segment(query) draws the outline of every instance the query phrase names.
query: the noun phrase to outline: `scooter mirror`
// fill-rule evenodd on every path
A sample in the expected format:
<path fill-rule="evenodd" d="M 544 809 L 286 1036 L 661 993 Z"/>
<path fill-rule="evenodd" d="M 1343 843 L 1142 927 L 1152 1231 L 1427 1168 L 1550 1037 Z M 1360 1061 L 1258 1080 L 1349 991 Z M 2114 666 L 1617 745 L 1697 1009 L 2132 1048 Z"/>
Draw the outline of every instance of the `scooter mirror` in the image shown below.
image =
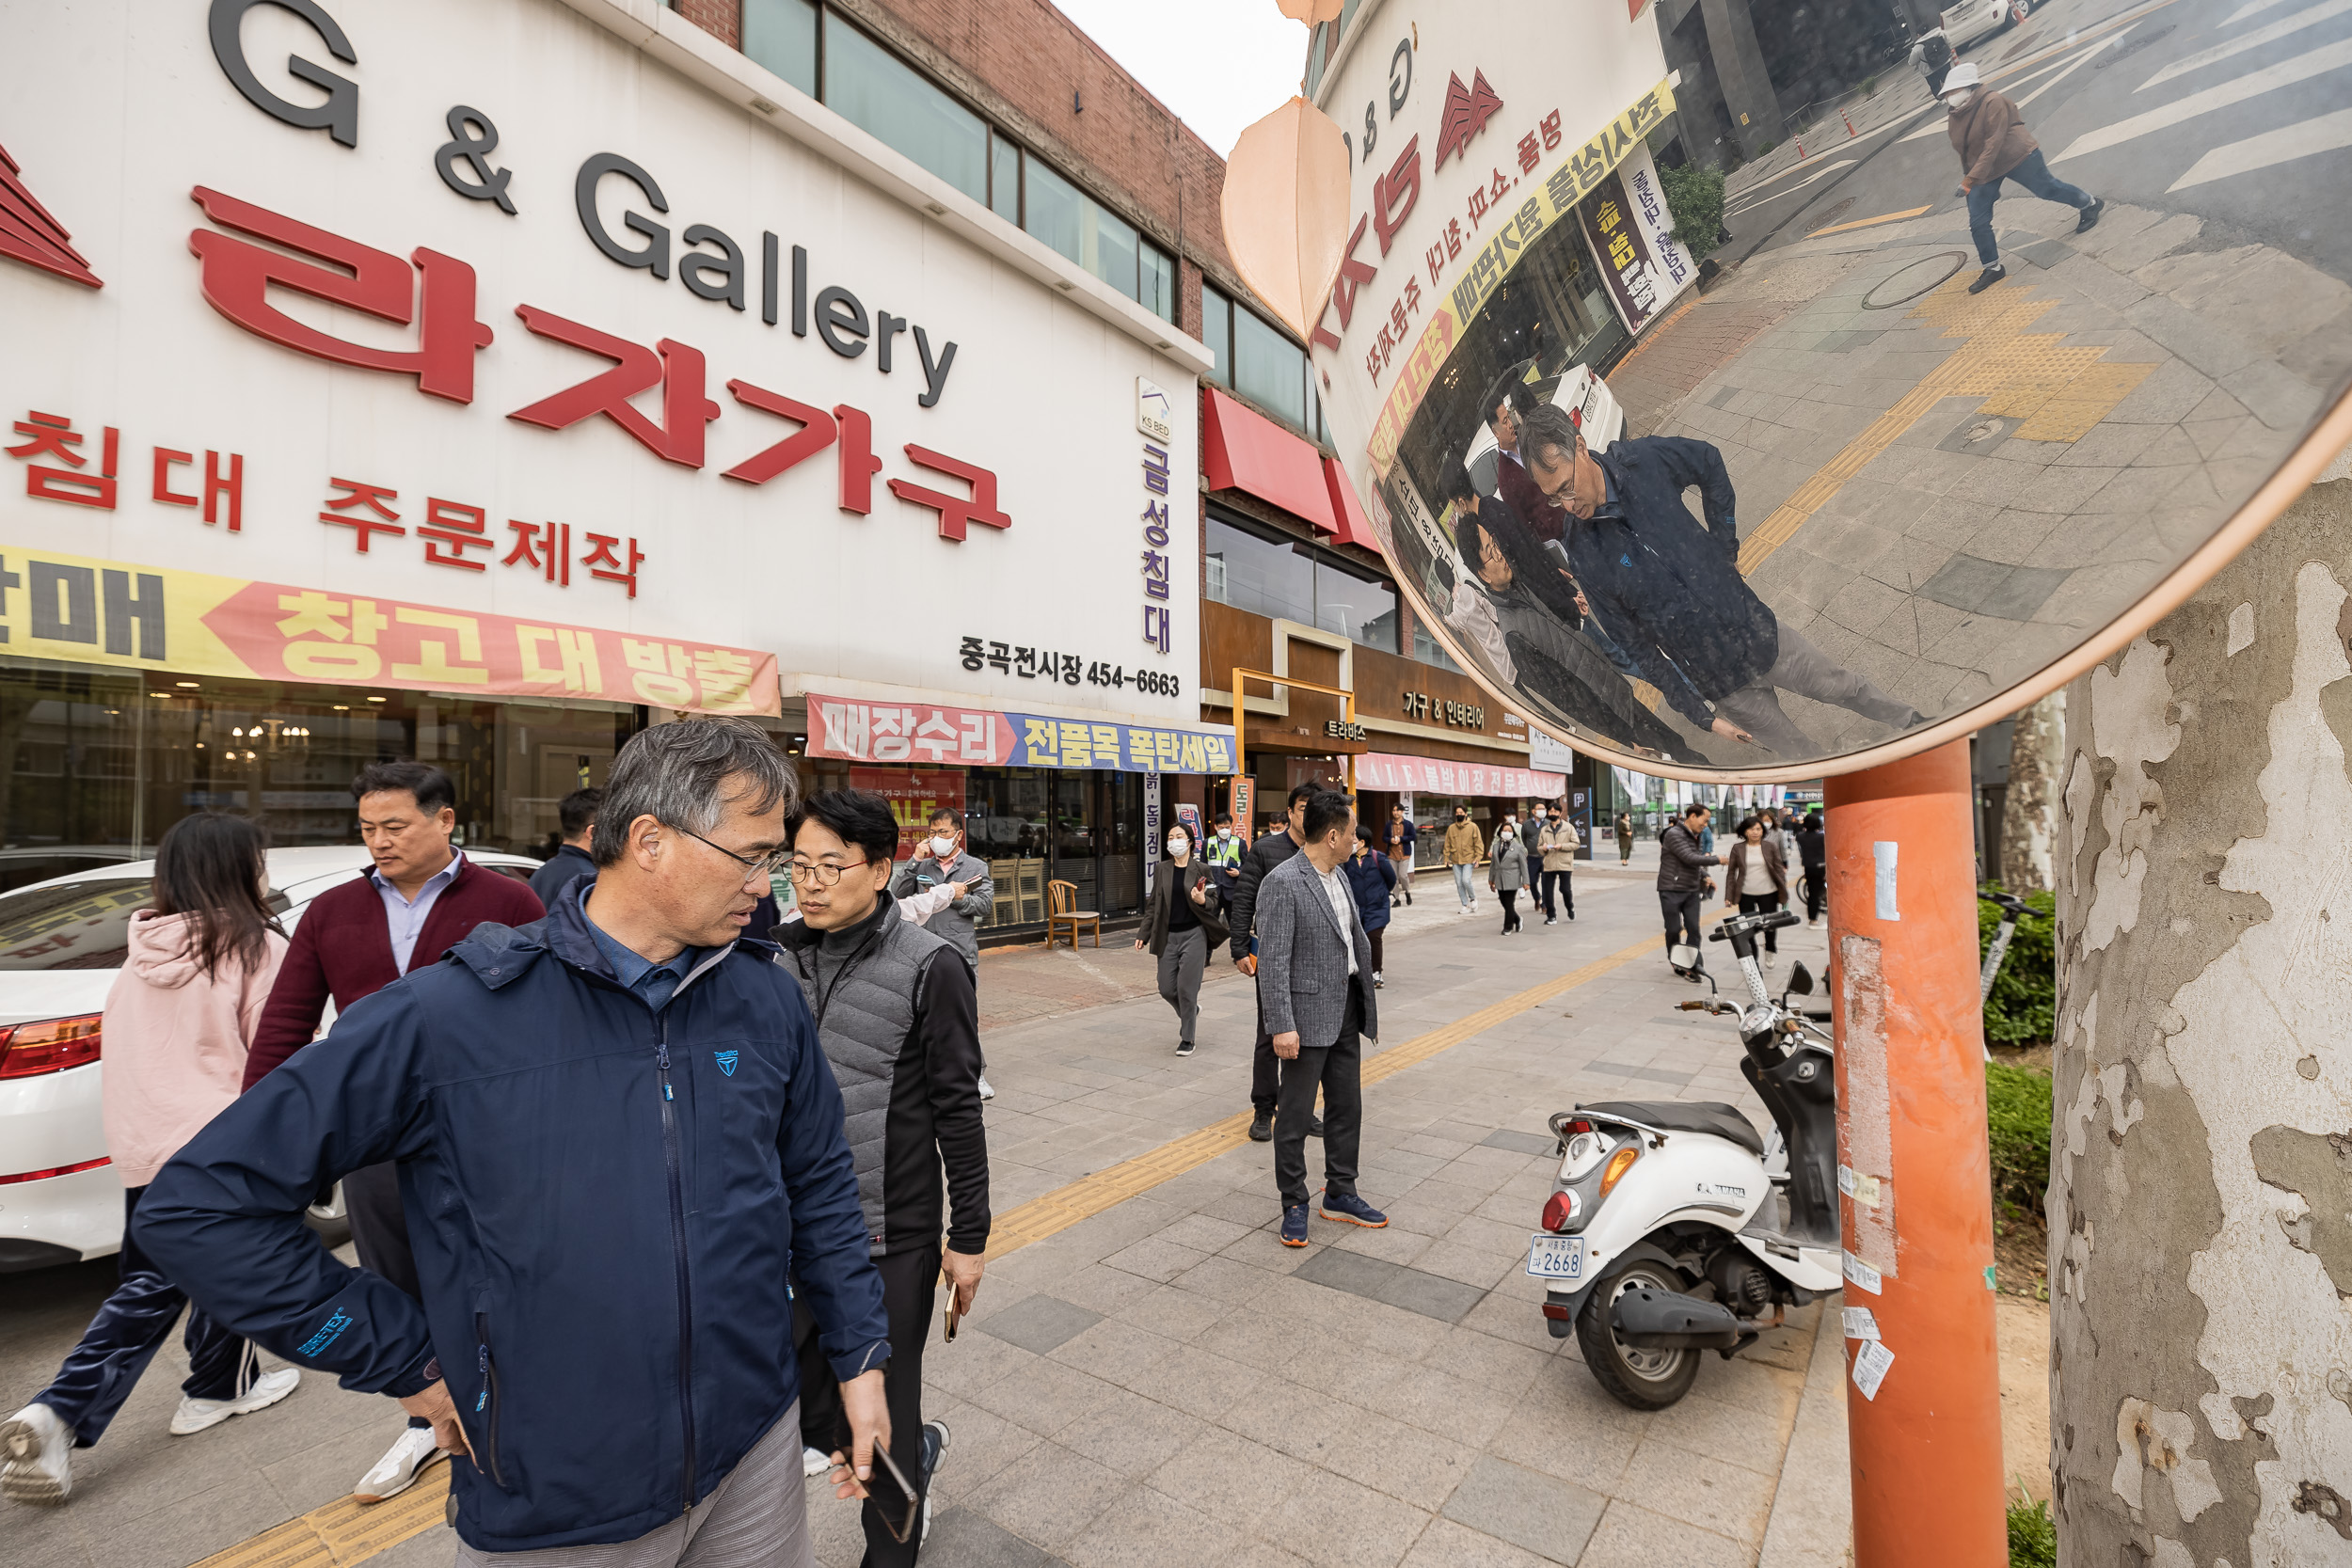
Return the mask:
<path fill-rule="evenodd" d="M 1700 962 L 1698 949 L 1692 945 L 1676 945 L 1670 949 L 1670 964 L 1680 969 L 1691 969 L 1698 967 Z"/>
<path fill-rule="evenodd" d="M 1815 982 L 1809 971 L 1802 961 L 1797 961 L 1792 967 L 1788 979 L 1787 991 L 1798 995 L 1810 995 L 1815 988 Z"/>

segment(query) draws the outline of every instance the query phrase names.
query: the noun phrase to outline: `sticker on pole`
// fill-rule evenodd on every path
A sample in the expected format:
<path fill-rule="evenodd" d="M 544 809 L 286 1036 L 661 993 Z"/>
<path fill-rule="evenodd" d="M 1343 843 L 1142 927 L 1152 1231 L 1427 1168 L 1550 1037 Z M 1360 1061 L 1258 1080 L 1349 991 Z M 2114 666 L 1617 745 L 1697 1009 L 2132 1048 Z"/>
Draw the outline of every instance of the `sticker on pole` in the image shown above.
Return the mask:
<path fill-rule="evenodd" d="M 1853 1171 L 1850 1166 L 1841 1164 L 1837 1168 L 1837 1187 L 1841 1194 L 1860 1204 L 1874 1209 L 1881 1203 L 1881 1181 L 1879 1177 Z"/>
<path fill-rule="evenodd" d="M 1847 1307 L 1842 1308 L 1843 1332 L 1845 1338 L 1870 1341 L 1880 1341 L 1881 1336 L 1872 1309 L 1865 1307 Z"/>
<path fill-rule="evenodd" d="M 1916 207 L 1963 172 L 1944 140 L 1945 114 L 1903 64 L 1868 68 L 1907 86 L 1808 124 L 1680 59 L 1692 46 L 1657 8 L 1387 0 L 1314 25 L 1300 105 L 1272 102 L 1227 164 L 1223 209 L 1229 255 L 1310 352 L 1309 379 L 1335 456 L 1323 461 L 1343 537 L 1376 545 L 1414 625 L 1536 734 L 1625 768 L 1675 779 L 1782 783 L 1874 767 L 1979 730 L 2092 667 L 2216 571 L 2339 453 L 2352 431 L 2352 334 L 2343 330 L 2352 229 L 2323 222 L 2295 242 L 2236 234 L 2201 214 L 2226 190 L 2276 209 L 2300 191 L 2274 133 L 2276 95 L 2239 91 L 2198 109 L 2196 137 L 2137 135 L 2137 120 L 2086 129 L 2058 100 L 2017 98 L 2017 115 L 2057 169 L 2097 188 L 2038 203 L 2012 190 L 1998 210 L 2006 271 L 1954 249 L 1955 210 Z M 2242 344 L 2227 439 L 2147 435 L 2197 375 L 2198 342 Z M 2021 83 L 2085 70 L 2130 22 L 2020 28 L 1998 63 Z M 1809 11 L 1804 48 L 1825 61 L 1879 60 L 1883 6 Z M 1690 176 L 1792 146 L 1801 163 L 1702 220 L 1687 196 Z M 1206 384 L 1202 456 L 1213 476 L 1244 467 L 1224 451 L 1250 413 Z M 2104 302 L 2153 290 L 2170 327 L 2121 347 Z M 2177 247 L 2164 277 L 2138 277 L 2144 248 L 2114 242 L 2162 221 Z M 2167 469 L 2069 468 L 2141 451 Z M 2147 59 L 2189 69 L 2179 33 Z M 2180 257 L 2250 241 L 2204 271 Z M 1677 130 L 1692 167 L 1664 167 Z M 2029 2 L 1996 0 L 1988 25 Z M 2211 289 L 2222 270 L 2257 287 Z"/>
<path fill-rule="evenodd" d="M 1883 1282 L 1880 1271 L 1848 1252 L 1843 1255 L 1843 1276 L 1852 1284 L 1874 1294 L 1883 1294 Z"/>
<path fill-rule="evenodd" d="M 1873 1402 L 1895 1358 L 1880 1340 L 1872 1339 L 1861 1343 L 1855 1353 L 1851 1373 L 1853 1383 L 1866 1398 Z"/>

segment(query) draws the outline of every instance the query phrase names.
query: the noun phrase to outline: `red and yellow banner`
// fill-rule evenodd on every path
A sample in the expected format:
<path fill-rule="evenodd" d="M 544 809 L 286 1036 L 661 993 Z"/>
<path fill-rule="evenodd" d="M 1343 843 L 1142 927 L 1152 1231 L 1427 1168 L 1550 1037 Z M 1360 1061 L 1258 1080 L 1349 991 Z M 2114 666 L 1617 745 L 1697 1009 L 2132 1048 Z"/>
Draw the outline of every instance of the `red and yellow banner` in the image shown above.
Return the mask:
<path fill-rule="evenodd" d="M 453 692 L 594 699 L 706 712 L 775 714 L 781 709 L 774 655 L 697 642 L 0 546 L 0 653 L 187 674 Z"/>

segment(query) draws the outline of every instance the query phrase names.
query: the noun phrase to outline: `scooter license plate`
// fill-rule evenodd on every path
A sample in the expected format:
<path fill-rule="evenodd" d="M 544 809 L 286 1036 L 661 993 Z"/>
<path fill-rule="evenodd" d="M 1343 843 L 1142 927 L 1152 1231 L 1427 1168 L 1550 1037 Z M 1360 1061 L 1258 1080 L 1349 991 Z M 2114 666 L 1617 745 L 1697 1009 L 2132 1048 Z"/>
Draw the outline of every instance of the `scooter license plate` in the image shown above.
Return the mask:
<path fill-rule="evenodd" d="M 1547 1234 L 1537 1234 L 1532 1237 L 1531 1250 L 1526 1271 L 1530 1275 L 1574 1280 L 1581 1278 L 1584 1268 L 1584 1238 L 1578 1236 L 1564 1237 Z"/>

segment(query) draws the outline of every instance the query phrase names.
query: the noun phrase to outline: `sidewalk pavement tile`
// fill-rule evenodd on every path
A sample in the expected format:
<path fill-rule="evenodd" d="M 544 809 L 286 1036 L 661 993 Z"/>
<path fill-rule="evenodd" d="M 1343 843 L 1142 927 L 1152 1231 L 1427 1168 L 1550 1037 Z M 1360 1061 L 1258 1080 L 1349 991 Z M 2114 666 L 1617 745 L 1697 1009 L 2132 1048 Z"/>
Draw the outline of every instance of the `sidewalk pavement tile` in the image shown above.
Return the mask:
<path fill-rule="evenodd" d="M 1278 1451 L 1233 1431 L 1211 1427 L 1146 1477 L 1146 1485 L 1161 1495 L 1181 1499 L 1215 1517 L 1245 1528 L 1257 1527 L 1293 1496 L 1312 1472 L 1311 1465 L 1286 1451 Z"/>
<path fill-rule="evenodd" d="M 1116 1384 L 1123 1384 L 1178 1350 L 1179 1342 L 1114 1318 L 1104 1320 L 1052 1350 L 1050 1359 Z"/>
<path fill-rule="evenodd" d="M 1057 1442 L 1131 1479 L 1143 1479 L 1213 1429 L 1201 1420 L 1139 1396 L 1123 1391 L 1107 1397 L 1098 1407 L 1059 1433 Z"/>
<path fill-rule="evenodd" d="M 1648 1436 L 1745 1469 L 1776 1476 L 1779 1458 L 1794 1411 L 1792 1407 L 1782 1417 L 1715 1400 L 1697 1389 L 1671 1408 L 1654 1414 L 1647 1428 Z"/>
<path fill-rule="evenodd" d="M 1430 1520 L 1430 1512 L 1413 1507 L 1325 1469 L 1311 1469 L 1282 1507 L 1279 1524 L 1265 1532 L 1325 1568 L 1382 1568 L 1399 1562 Z"/>
<path fill-rule="evenodd" d="M 1489 1457 L 1481 1457 L 1443 1508 L 1446 1518 L 1505 1541 L 1558 1564 L 1576 1564 L 1609 1499 L 1577 1484 Z"/>
<path fill-rule="evenodd" d="M 1134 1488 L 1124 1476 L 1068 1448 L 1047 1441 L 1031 1449 L 970 1496 L 969 1505 L 1030 1542 L 1058 1554 L 1113 1508 L 1120 1506 Z"/>
<path fill-rule="evenodd" d="M 1064 1554 L 1073 1568 L 1159 1568 L 1170 1562 L 1220 1563 L 1249 1544 L 1231 1527 L 1161 1494 L 1138 1488 L 1073 1542 Z"/>
<path fill-rule="evenodd" d="M 1585 1547 L 1577 1568 L 1656 1568 L 1663 1562 L 1678 1568 L 1752 1568 L 1756 1553 L 1748 1544 L 1664 1516 L 1618 1498 L 1613 1501 Z M 1826 1560 L 1816 1568 L 1836 1568 Z"/>
<path fill-rule="evenodd" d="M 1320 1459 L 1327 1469 L 1415 1507 L 1433 1511 L 1439 1508 L 1470 1471 L 1477 1450 L 1455 1442 L 1434 1441 L 1428 1432 L 1369 1410 L 1358 1410 L 1333 1437 Z"/>
<path fill-rule="evenodd" d="M 1645 1435 L 1612 1489 L 1612 1495 L 1700 1528 L 1729 1536 L 1754 1546 L 1760 1542 L 1767 1525 L 1774 1488 L 1773 1478 L 1664 1442 L 1654 1435 Z"/>
<path fill-rule="evenodd" d="M 1025 1297 L 1014 1305 L 976 1323 L 976 1328 L 1041 1355 L 1049 1354 L 1067 1340 L 1089 1330 L 1102 1320 L 1103 1314 L 1041 1292 Z"/>
<path fill-rule="evenodd" d="M 1038 1358 L 1022 1372 L 993 1381 L 967 1395 L 969 1402 L 1048 1438 L 1108 1397 L 1115 1384 L 1046 1358 Z"/>
<path fill-rule="evenodd" d="M 1006 1530 L 972 1508 L 956 1508 L 936 1515 L 926 1550 L 939 1562 L 957 1564 L 957 1568 L 1057 1568 L 1063 1561 Z M 863 1545 L 862 1537 L 856 1547 L 845 1555 L 825 1560 L 854 1561 Z M 441 1558 L 436 1560 L 436 1568 L 446 1561 L 446 1547 Z"/>

